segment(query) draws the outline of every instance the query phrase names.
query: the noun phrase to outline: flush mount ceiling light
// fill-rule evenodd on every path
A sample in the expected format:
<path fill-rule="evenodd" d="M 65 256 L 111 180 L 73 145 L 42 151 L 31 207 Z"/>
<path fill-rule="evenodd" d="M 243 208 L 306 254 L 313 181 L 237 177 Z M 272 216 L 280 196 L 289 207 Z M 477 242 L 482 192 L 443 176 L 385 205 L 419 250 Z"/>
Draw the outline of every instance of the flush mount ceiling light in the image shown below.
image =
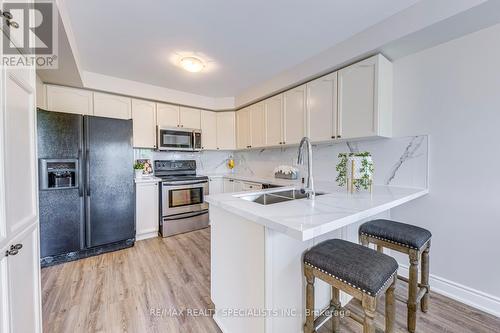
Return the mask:
<path fill-rule="evenodd" d="M 203 70 L 205 66 L 204 62 L 200 59 L 196 57 L 192 56 L 185 56 L 187 57 L 182 57 L 180 60 L 180 66 L 187 71 L 195 73 Z"/>

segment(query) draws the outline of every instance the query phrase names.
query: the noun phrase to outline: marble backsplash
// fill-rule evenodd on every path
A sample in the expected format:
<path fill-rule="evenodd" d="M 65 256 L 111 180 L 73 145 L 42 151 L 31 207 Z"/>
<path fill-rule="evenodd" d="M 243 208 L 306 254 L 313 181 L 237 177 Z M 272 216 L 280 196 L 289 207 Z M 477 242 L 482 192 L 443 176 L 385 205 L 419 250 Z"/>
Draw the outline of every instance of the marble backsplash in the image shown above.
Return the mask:
<path fill-rule="evenodd" d="M 319 181 L 334 181 L 337 175 L 335 167 L 338 162 L 338 154 L 342 152 L 361 152 L 366 151 L 371 152 L 375 167 L 374 178 L 374 184 L 396 185 L 421 188 L 428 187 L 428 135 L 415 136 L 386 139 L 375 139 L 334 143 L 317 144 L 313 145 L 313 170 L 315 179 Z M 266 148 L 232 152 L 222 151 L 182 152 L 160 152 L 149 150 L 135 149 L 135 158 L 164 159 L 193 159 L 197 161 L 198 173 L 203 174 L 226 173 L 230 171 L 226 166 L 227 158 L 234 156 L 236 166 L 233 172 L 247 176 L 274 177 L 273 171 L 276 166 L 283 164 L 296 166 L 298 146 L 279 148 Z M 306 170 L 302 167 L 298 166 L 302 173 Z"/>

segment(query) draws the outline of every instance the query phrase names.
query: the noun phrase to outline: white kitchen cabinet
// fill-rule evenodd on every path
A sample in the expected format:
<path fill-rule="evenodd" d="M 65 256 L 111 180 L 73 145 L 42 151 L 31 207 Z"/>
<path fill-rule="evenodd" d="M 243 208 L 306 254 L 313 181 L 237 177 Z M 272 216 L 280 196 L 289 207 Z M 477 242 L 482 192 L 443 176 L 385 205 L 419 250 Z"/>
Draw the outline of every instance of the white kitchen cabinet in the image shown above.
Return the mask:
<path fill-rule="evenodd" d="M 237 145 L 238 149 L 242 149 L 251 148 L 250 127 L 250 107 L 246 107 L 236 112 L 237 130 Z"/>
<path fill-rule="evenodd" d="M 46 86 L 47 96 L 47 110 L 52 111 L 88 115 L 93 115 L 93 95 L 92 91 L 61 86 L 48 85 Z"/>
<path fill-rule="evenodd" d="M 311 141 L 324 141 L 338 138 L 337 137 L 337 72 L 335 72 L 319 78 L 307 83 L 306 87 L 307 91 L 307 125 L 308 129 L 307 134 Z"/>
<path fill-rule="evenodd" d="M 269 98 L 264 101 L 265 109 L 265 146 L 274 146 L 282 144 L 284 140 L 283 139 L 283 94 L 280 94 Z"/>
<path fill-rule="evenodd" d="M 250 145 L 252 148 L 261 147 L 265 146 L 265 126 L 266 122 L 265 113 L 265 102 L 260 102 L 251 106 L 249 113 L 250 123 Z"/>
<path fill-rule="evenodd" d="M 223 178 L 223 192 L 226 193 L 230 193 L 234 192 L 235 187 L 234 182 L 236 182 L 232 179 Z"/>
<path fill-rule="evenodd" d="M 215 194 L 224 193 L 224 178 L 218 177 L 210 177 L 209 180 L 209 195 Z"/>
<path fill-rule="evenodd" d="M 149 148 L 153 149 L 156 148 L 156 103 L 144 100 L 134 99 L 132 101 L 133 136 L 133 146 L 136 148 Z"/>
<path fill-rule="evenodd" d="M 235 111 L 229 112 L 216 112 L 217 132 L 217 149 L 226 150 L 231 150 L 236 148 L 236 120 Z"/>
<path fill-rule="evenodd" d="M 180 127 L 194 129 L 201 129 L 201 110 L 193 108 L 187 107 L 180 107 L 179 114 L 179 123 Z"/>
<path fill-rule="evenodd" d="M 136 239 L 139 240 L 158 236 L 159 226 L 159 182 L 138 182 L 136 185 Z"/>
<path fill-rule="evenodd" d="M 132 112 L 131 110 L 132 106 L 131 98 L 110 94 L 95 92 L 93 94 L 94 115 L 104 117 L 120 119 L 132 119 Z"/>
<path fill-rule="evenodd" d="M 41 332 L 41 307 L 39 249 L 38 241 L 39 237 L 38 230 L 39 221 L 38 214 L 38 179 L 37 174 L 38 162 L 36 154 L 36 81 L 35 68 L 24 67 L 14 68 L 0 67 L 0 94 L 2 101 L 0 109 L 0 199 L 0 331 L 5 333 L 26 332 Z M 64 103 L 55 103 L 59 107 L 64 107 Z M 0 44 L 0 56 L 4 55 Z M 92 104 L 92 99 L 83 99 Z M 52 106 L 55 98 L 51 98 Z M 0 34 L 4 33 L 0 27 Z M 56 109 L 55 111 L 68 111 Z"/>
<path fill-rule="evenodd" d="M 216 112 L 203 110 L 201 113 L 201 120 L 202 142 L 202 149 L 212 150 L 217 148 L 217 119 Z"/>
<path fill-rule="evenodd" d="M 342 69 L 338 72 L 339 124 L 339 135 L 343 138 L 358 138 L 374 136 L 379 136 L 390 137 L 392 134 L 392 64 L 385 58 L 381 55 L 377 55 Z"/>
<path fill-rule="evenodd" d="M 306 135 L 306 85 L 302 85 L 300 86 L 289 90 L 284 93 L 284 144 L 292 144 L 299 143 L 302 138 Z"/>
<path fill-rule="evenodd" d="M 178 105 L 174 105 L 161 103 L 157 103 L 156 107 L 157 109 L 157 113 L 156 117 L 157 121 L 157 127 L 168 128 L 179 127 L 179 111 L 180 107 Z"/>
<path fill-rule="evenodd" d="M 258 183 L 250 182 L 246 182 L 242 181 L 241 184 L 241 190 L 244 191 L 250 191 L 261 190 L 262 188 L 262 184 Z"/>

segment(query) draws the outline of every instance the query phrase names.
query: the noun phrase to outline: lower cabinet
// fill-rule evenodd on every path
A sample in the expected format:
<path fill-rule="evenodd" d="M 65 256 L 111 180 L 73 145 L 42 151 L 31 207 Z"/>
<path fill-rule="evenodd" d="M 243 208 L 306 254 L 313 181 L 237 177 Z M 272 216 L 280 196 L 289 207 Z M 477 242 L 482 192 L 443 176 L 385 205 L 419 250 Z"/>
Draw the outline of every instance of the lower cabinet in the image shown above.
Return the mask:
<path fill-rule="evenodd" d="M 230 179 L 224 178 L 223 183 L 223 192 L 226 193 L 236 192 L 251 191 L 262 189 L 262 184 L 258 183 L 242 181 L 234 179 Z"/>
<path fill-rule="evenodd" d="M 136 184 L 136 240 L 140 240 L 155 237 L 158 235 L 159 227 L 159 182 L 146 182 L 142 183 L 140 182 Z"/>
<path fill-rule="evenodd" d="M 209 178 L 209 195 L 215 194 L 224 193 L 224 179 L 219 177 L 212 177 L 214 178 Z"/>
<path fill-rule="evenodd" d="M 41 332 L 41 302 L 39 294 L 40 284 L 40 271 L 38 243 L 38 223 L 29 227 L 18 235 L 6 249 L 2 249 L 2 255 L 0 258 L 0 332 Z"/>

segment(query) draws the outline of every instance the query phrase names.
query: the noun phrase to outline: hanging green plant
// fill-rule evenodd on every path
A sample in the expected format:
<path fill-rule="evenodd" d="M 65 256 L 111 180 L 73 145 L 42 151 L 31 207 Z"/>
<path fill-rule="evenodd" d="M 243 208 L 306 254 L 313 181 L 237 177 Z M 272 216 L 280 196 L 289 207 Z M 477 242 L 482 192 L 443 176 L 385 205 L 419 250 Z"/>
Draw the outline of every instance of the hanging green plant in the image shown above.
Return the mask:
<path fill-rule="evenodd" d="M 339 186 L 343 186 L 351 184 L 351 190 L 356 187 L 356 190 L 366 189 L 370 189 L 373 181 L 374 165 L 370 152 L 361 152 L 359 153 L 341 153 L 338 155 L 339 161 L 336 166 L 336 170 L 338 173 L 336 180 Z"/>

